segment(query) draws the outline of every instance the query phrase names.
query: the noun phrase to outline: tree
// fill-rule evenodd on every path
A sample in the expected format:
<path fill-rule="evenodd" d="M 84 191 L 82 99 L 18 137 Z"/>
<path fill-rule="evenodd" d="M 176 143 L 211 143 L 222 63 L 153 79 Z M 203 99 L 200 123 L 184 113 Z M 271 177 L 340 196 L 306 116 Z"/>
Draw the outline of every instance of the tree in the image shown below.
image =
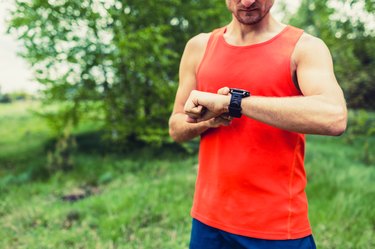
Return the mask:
<path fill-rule="evenodd" d="M 83 117 L 90 117 L 100 122 L 111 140 L 121 145 L 132 139 L 144 141 L 154 144 L 160 144 L 168 141 L 168 121 L 177 84 L 178 66 L 179 59 L 187 39 L 203 30 L 208 32 L 229 17 L 222 0 L 158 0 L 154 1 L 118 0 L 107 1 L 97 0 L 53 0 L 49 1 L 37 0 L 16 0 L 9 26 L 9 32 L 15 32 L 23 43 L 25 48 L 22 54 L 31 64 L 35 71 L 37 80 L 45 86 L 44 99 L 47 104 L 58 103 L 59 111 L 45 114 L 60 135 L 66 134 L 66 127 L 77 125 Z"/>
<path fill-rule="evenodd" d="M 23 55 L 30 63 L 34 69 L 37 80 L 45 86 L 44 99 L 47 104 L 58 103 L 58 111 L 43 113 L 60 137 L 67 137 L 67 129 L 76 125 L 84 118 L 90 118 L 100 124 L 108 138 L 117 145 L 125 145 L 132 140 L 144 141 L 154 145 L 169 142 L 167 124 L 178 80 L 178 65 L 185 43 L 190 37 L 203 31 L 208 32 L 228 21 L 230 16 L 222 0 L 158 0 L 145 2 L 133 0 L 49 0 L 16 0 L 9 24 L 9 32 L 16 33 L 24 45 Z M 338 3 L 360 7 L 363 13 L 371 14 L 374 9 L 373 0 L 345 0 L 340 1 L 310 0 L 303 0 L 297 14 L 291 18 L 291 23 L 325 40 L 333 53 L 337 75 L 351 107 L 360 107 L 375 108 L 375 87 L 373 83 L 374 75 L 375 52 L 374 31 L 369 31 L 362 19 L 354 20 L 342 14 L 337 17 L 337 8 L 331 3 Z"/>
<path fill-rule="evenodd" d="M 340 1 L 312 0 L 303 0 L 297 14 L 291 18 L 291 23 L 306 30 L 306 31 L 323 39 L 331 50 L 335 64 L 335 69 L 338 80 L 343 88 L 346 96 L 349 107 L 356 108 L 360 108 L 375 109 L 375 73 L 373 69 L 375 66 L 375 31 L 363 17 L 367 17 L 368 20 L 375 20 L 375 16 L 373 11 L 375 8 L 375 2 L 371 0 L 345 0 Z"/>

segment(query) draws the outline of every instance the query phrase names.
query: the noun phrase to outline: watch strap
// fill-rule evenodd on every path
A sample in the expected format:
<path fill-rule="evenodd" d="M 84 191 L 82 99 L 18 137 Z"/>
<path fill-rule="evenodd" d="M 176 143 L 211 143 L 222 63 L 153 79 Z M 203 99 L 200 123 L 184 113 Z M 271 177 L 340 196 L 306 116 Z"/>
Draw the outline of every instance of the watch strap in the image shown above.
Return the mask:
<path fill-rule="evenodd" d="M 242 95 L 237 93 L 232 93 L 230 103 L 228 108 L 229 110 L 229 115 L 232 117 L 240 118 L 242 115 L 241 100 L 242 102 Z"/>

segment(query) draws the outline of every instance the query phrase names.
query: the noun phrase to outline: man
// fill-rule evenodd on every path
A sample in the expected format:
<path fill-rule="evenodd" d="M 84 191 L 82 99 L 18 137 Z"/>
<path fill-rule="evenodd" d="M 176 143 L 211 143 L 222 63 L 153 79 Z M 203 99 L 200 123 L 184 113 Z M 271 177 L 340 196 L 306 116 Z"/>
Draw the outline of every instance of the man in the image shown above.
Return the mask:
<path fill-rule="evenodd" d="M 180 81 L 170 122 L 170 135 L 176 142 L 183 142 L 201 135 L 198 173 L 192 211 L 193 221 L 190 249 L 238 248 L 269 249 L 296 248 L 300 249 L 315 248 L 307 212 L 307 199 L 305 194 L 306 178 L 304 167 L 304 134 L 341 135 L 346 129 L 347 110 L 342 91 L 337 82 L 333 71 L 332 58 L 324 42 L 296 28 L 280 23 L 273 18 L 269 12 L 275 0 L 226 0 L 227 7 L 232 13 L 232 20 L 227 26 L 206 34 L 199 34 L 187 43 L 180 65 Z"/>

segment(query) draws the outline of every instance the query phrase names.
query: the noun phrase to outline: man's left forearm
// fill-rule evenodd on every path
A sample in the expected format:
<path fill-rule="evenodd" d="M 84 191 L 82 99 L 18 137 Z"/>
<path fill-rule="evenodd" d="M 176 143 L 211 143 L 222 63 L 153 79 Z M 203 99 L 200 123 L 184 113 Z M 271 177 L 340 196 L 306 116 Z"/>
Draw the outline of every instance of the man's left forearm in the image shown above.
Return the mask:
<path fill-rule="evenodd" d="M 279 128 L 294 132 L 309 134 L 331 135 L 335 136 L 340 135 L 346 130 L 347 112 L 345 102 L 330 101 L 328 96 L 316 95 L 314 96 L 280 97 L 265 97 L 253 96 L 242 99 L 241 107 L 243 115 Z M 185 112 L 190 116 L 195 118 L 197 122 L 204 121 L 206 117 L 198 115 L 201 113 L 194 113 L 194 106 L 202 105 L 212 113 L 218 115 L 227 112 L 230 100 L 230 96 L 225 89 L 220 94 L 216 94 L 194 91 L 188 101 L 185 107 Z"/>
<path fill-rule="evenodd" d="M 317 96 L 280 97 L 262 97 L 254 96 L 242 100 L 242 113 L 247 116 L 254 119 L 282 129 L 300 133 L 311 134 L 331 135 L 335 136 L 340 135 L 345 131 L 347 120 L 347 112 L 345 104 L 329 102 L 324 96 L 315 95 Z"/>

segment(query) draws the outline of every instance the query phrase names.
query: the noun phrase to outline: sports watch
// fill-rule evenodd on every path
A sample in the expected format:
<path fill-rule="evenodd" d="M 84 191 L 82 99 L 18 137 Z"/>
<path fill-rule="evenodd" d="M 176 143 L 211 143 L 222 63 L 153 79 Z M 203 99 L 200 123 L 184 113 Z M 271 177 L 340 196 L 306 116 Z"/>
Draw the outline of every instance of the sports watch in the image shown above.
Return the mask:
<path fill-rule="evenodd" d="M 229 112 L 229 116 L 239 118 L 242 116 L 241 110 L 242 112 L 241 104 L 242 98 L 248 97 L 250 96 L 250 92 L 242 89 L 230 88 L 231 97 L 229 107 L 228 106 Z"/>

